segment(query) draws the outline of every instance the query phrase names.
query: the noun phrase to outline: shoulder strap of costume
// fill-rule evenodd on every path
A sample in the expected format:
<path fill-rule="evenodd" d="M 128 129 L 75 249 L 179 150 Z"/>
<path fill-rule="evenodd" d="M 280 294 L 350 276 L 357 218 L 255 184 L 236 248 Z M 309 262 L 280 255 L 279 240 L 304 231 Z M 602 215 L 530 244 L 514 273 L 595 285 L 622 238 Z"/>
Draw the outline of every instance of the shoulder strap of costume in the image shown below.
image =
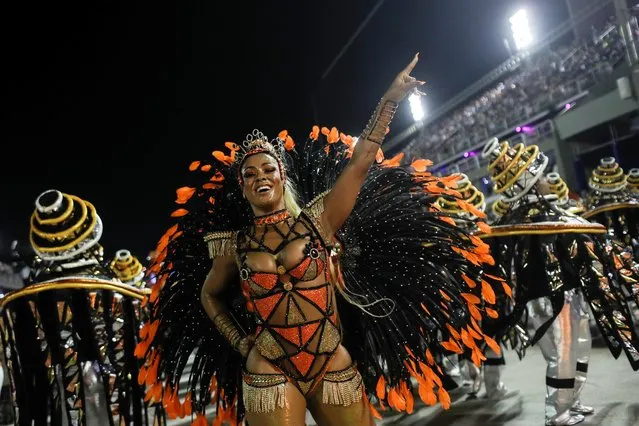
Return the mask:
<path fill-rule="evenodd" d="M 302 211 L 303 214 L 310 220 L 324 242 L 325 243 L 331 243 L 333 236 L 326 228 L 322 222 L 321 217 L 324 211 L 324 197 L 331 191 L 329 190 L 318 195 L 310 202 L 306 205 Z"/>
<path fill-rule="evenodd" d="M 223 232 L 216 232 L 205 234 L 204 240 L 207 244 L 209 252 L 209 257 L 213 259 L 220 256 L 235 256 L 237 247 L 237 241 L 238 231 L 225 231 Z"/>

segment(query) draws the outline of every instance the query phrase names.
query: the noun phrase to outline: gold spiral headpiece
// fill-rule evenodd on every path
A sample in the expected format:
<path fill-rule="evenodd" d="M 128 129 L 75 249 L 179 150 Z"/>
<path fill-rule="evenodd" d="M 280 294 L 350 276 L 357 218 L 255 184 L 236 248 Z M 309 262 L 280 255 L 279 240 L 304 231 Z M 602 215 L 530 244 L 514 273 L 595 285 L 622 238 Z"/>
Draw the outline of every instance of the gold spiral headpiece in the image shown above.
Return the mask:
<path fill-rule="evenodd" d="M 101 220 L 92 204 L 73 195 L 65 194 L 57 190 L 47 190 L 39 195 L 35 202 L 36 208 L 30 219 L 30 242 L 37 255 L 44 260 L 69 260 L 88 250 L 97 244 L 101 237 L 103 228 Z"/>
<path fill-rule="evenodd" d="M 115 258 L 111 261 L 110 266 L 111 270 L 115 273 L 116 277 L 125 284 L 131 285 L 137 287 L 144 287 L 145 284 L 143 280 L 145 273 L 145 269 L 136 257 L 131 254 L 129 250 L 118 250 L 115 255 Z"/>
<path fill-rule="evenodd" d="M 495 216 L 500 217 L 505 215 L 510 209 L 510 204 L 506 202 L 503 198 L 500 198 L 494 202 L 491 207 L 493 212 Z"/>
<path fill-rule="evenodd" d="M 569 188 L 559 173 L 555 172 L 550 172 L 546 176 L 551 193 L 557 196 L 556 205 L 571 213 L 579 215 L 585 211 L 585 207 L 582 201 L 579 201 L 569 198 Z"/>
<path fill-rule="evenodd" d="M 629 170 L 627 177 L 627 187 L 630 193 L 637 195 L 639 195 L 639 168 L 633 168 Z"/>
<path fill-rule="evenodd" d="M 608 193 L 617 192 L 626 188 L 627 182 L 627 176 L 626 176 L 614 157 L 606 157 L 601 159 L 599 165 L 592 172 L 588 183 L 590 188 L 596 191 Z"/>
<path fill-rule="evenodd" d="M 456 190 L 460 193 L 462 197 L 461 199 L 472 205 L 479 210 L 483 212 L 486 206 L 484 194 L 480 191 L 472 184 L 467 175 L 461 173 L 461 178 L 457 182 L 457 186 Z M 475 219 L 475 216 L 461 208 L 457 202 L 457 199 L 449 196 L 442 196 L 438 198 L 437 203 L 441 211 L 446 213 L 457 214 L 462 217 Z"/>
<path fill-rule="evenodd" d="M 286 131 L 282 131 L 276 138 L 271 141 L 258 129 L 254 129 L 251 133 L 247 134 L 241 145 L 236 145 L 235 150 L 235 162 L 240 169 L 243 163 L 250 156 L 262 153 L 268 154 L 276 159 L 282 179 L 286 179 L 286 172 L 283 160 L 286 144 L 289 140 L 292 144 L 292 140 Z M 240 183 L 244 182 L 238 169 L 238 176 Z"/>
<path fill-rule="evenodd" d="M 550 191 L 558 197 L 557 204 L 562 205 L 567 203 L 569 199 L 569 189 L 565 182 L 559 173 L 555 172 L 551 172 L 546 175 Z"/>
<path fill-rule="evenodd" d="M 511 203 L 526 195 L 543 174 L 549 160 L 542 151 L 535 145 L 525 146 L 521 143 L 511 147 L 507 141 L 501 142 L 496 138 L 492 138 L 483 149 L 482 157 L 491 159 L 488 167 L 494 186 L 494 192 L 504 196 L 504 201 Z"/>

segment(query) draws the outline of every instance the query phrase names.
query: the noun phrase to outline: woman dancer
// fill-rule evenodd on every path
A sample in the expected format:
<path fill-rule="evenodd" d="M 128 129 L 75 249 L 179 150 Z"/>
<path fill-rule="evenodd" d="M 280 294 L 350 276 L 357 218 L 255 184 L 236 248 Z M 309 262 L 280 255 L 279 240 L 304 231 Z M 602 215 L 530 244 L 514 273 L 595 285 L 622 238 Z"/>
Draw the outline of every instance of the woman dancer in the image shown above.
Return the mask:
<path fill-rule="evenodd" d="M 434 205 L 439 194 L 458 194 L 450 187 L 459 178 L 436 179 L 426 172 L 427 160 L 415 160 L 410 167 L 399 167 L 400 157 L 384 161 L 380 147 L 399 102 L 424 83 L 410 76 L 418 56 L 393 80 L 358 141 L 333 129 L 314 127 L 307 142 L 297 147 L 285 130 L 272 143 L 257 129 L 241 144 L 226 143 L 230 153 L 213 152 L 217 165 L 192 162 L 191 171 L 207 174 L 207 184 L 179 188 L 177 203 L 183 206 L 172 214 L 179 220 L 159 242 L 155 264 L 149 270 L 160 277 L 150 298 L 152 318 L 143 329 L 138 354 L 147 360 L 139 379 L 149 385 L 148 398 L 164 401 L 169 417 L 196 414 L 195 424 L 206 424 L 205 408 L 213 399 L 218 422 L 246 420 L 253 425 L 303 425 L 307 407 L 319 424 L 372 424 L 370 397 L 379 407 L 411 412 L 414 404 L 410 378 L 417 380 L 420 399 L 429 404 L 451 402 L 441 382 L 440 355 L 444 349 L 460 353 L 465 345 L 477 365 L 484 359 L 477 343 L 486 339 L 478 325 L 487 302 L 495 294 L 481 265 L 492 262 L 487 245 L 460 228 Z M 185 402 L 178 399 L 178 387 L 187 359 L 195 351 Z M 204 255 L 204 238 L 214 265 L 208 269 Z M 484 218 L 484 214 L 459 198 L 460 205 Z M 204 281 L 200 294 L 197 284 Z"/>

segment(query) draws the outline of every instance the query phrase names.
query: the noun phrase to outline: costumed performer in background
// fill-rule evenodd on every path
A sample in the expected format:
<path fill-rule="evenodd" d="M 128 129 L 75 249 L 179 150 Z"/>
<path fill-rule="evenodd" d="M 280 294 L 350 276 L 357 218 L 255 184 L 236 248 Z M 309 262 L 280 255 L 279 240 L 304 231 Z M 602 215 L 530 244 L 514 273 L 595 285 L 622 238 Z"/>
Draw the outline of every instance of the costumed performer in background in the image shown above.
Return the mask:
<path fill-rule="evenodd" d="M 501 375 L 505 361 L 502 351 L 495 351 L 486 345 L 482 348 L 487 359 L 482 362 L 481 368 L 475 365 L 468 356 L 468 351 L 458 357 L 460 371 L 463 383 L 470 383 L 469 395 L 472 399 L 478 396 L 482 383 L 486 384 L 484 397 L 491 400 L 504 398 L 508 393 L 508 389 L 502 381 Z M 474 214 L 464 210 L 457 202 L 458 198 L 445 195 L 437 200 L 441 211 L 455 215 L 456 224 L 471 233 L 481 232 L 476 225 L 478 219 Z M 498 300 L 493 301 L 494 306 L 487 310 L 487 318 L 483 319 L 481 326 L 484 333 L 494 338 L 498 333 L 492 330 L 495 323 L 494 319 L 504 315 L 511 309 L 512 300 L 509 294 L 501 292 Z M 486 208 L 485 195 L 475 187 L 465 174 L 461 174 L 461 178 L 457 183 L 456 191 L 460 193 L 463 201 L 472 205 L 479 211 L 484 212 Z M 494 266 L 487 265 L 487 269 L 494 269 L 489 272 L 496 276 L 505 276 L 504 272 L 500 270 L 500 266 L 498 262 Z M 491 249 L 491 254 L 494 258 L 498 254 Z M 494 240 L 488 240 L 489 244 Z"/>
<path fill-rule="evenodd" d="M 139 363 L 134 354 L 139 326 L 132 299 L 139 303 L 144 299 L 145 293 L 122 284 L 104 263 L 103 248 L 99 243 L 103 230 L 102 220 L 91 203 L 78 197 L 55 190 L 47 190 L 37 197 L 30 223 L 30 242 L 35 254 L 27 287 L 10 292 L 0 299 L 2 338 L 14 401 L 16 424 L 97 426 L 162 424 L 162 408 L 157 406 L 155 413 L 149 413 L 143 399 L 143 389 L 136 381 Z"/>
<path fill-rule="evenodd" d="M 498 221 L 493 224 L 493 232 L 481 238 L 499 239 L 499 255 L 495 257 L 514 284 L 515 304 L 512 315 L 500 319 L 499 329 L 503 337 L 498 340 L 508 340 L 522 354 L 527 346 L 538 343 L 547 362 L 546 381 L 547 387 L 545 413 L 547 425 L 572 425 L 584 421 L 584 415 L 594 413 L 594 408 L 581 404 L 579 397 L 586 380 L 591 344 L 588 313 L 584 298 L 590 305 L 595 319 L 615 358 L 624 350 L 634 370 L 639 369 L 639 342 L 632 326 L 632 321 L 618 283 L 620 274 L 633 273 L 616 264 L 609 250 L 605 227 L 585 220 L 567 212 L 556 205 L 557 195 L 552 194 L 544 174 L 549 159 L 534 145 L 525 146 L 521 144 L 512 147 L 507 143 L 493 139 L 484 147 L 483 156 L 490 158 L 489 169 L 496 193 L 503 194 L 508 207 Z M 525 332 L 529 318 L 536 332 L 531 339 L 521 333 L 510 333 L 515 328 Z"/>
<path fill-rule="evenodd" d="M 586 197 L 586 209 L 581 216 L 591 221 L 600 223 L 608 228 L 609 234 L 627 246 L 632 248 L 634 253 L 639 247 L 639 200 L 628 189 L 627 177 L 614 157 L 606 157 L 601 159 L 598 165 L 591 173 L 588 184 L 590 190 Z"/>
<path fill-rule="evenodd" d="M 144 279 L 146 270 L 137 257 L 133 256 L 129 250 L 121 249 L 116 252 L 115 256 L 109 265 L 111 269 L 119 280 L 125 284 L 140 288 L 146 287 L 146 283 Z"/>

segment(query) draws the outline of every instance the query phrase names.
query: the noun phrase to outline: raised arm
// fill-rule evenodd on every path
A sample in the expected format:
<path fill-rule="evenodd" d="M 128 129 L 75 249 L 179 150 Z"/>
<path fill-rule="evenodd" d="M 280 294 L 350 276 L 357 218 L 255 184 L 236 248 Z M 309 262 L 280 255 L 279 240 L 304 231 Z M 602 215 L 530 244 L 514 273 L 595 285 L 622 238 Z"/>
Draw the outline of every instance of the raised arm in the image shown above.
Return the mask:
<path fill-rule="evenodd" d="M 247 336 L 242 336 L 231 318 L 228 314 L 225 305 L 216 297 L 236 275 L 237 267 L 233 256 L 226 255 L 216 257 L 204 283 L 201 290 L 201 302 L 207 314 L 211 319 L 218 330 L 229 342 L 234 349 L 240 352 L 243 357 L 247 357 L 250 347 L 250 342 Z"/>
<path fill-rule="evenodd" d="M 410 75 L 418 61 L 418 53 L 408 65 L 408 66 L 397 75 L 379 103 L 368 124 L 359 138 L 350 161 L 344 169 L 332 189 L 324 198 L 324 211 L 322 219 L 325 225 L 332 233 L 339 229 L 350 214 L 354 206 L 361 187 L 382 143 L 398 105 L 406 96 L 411 91 L 421 94 L 416 88 L 424 84 Z"/>

